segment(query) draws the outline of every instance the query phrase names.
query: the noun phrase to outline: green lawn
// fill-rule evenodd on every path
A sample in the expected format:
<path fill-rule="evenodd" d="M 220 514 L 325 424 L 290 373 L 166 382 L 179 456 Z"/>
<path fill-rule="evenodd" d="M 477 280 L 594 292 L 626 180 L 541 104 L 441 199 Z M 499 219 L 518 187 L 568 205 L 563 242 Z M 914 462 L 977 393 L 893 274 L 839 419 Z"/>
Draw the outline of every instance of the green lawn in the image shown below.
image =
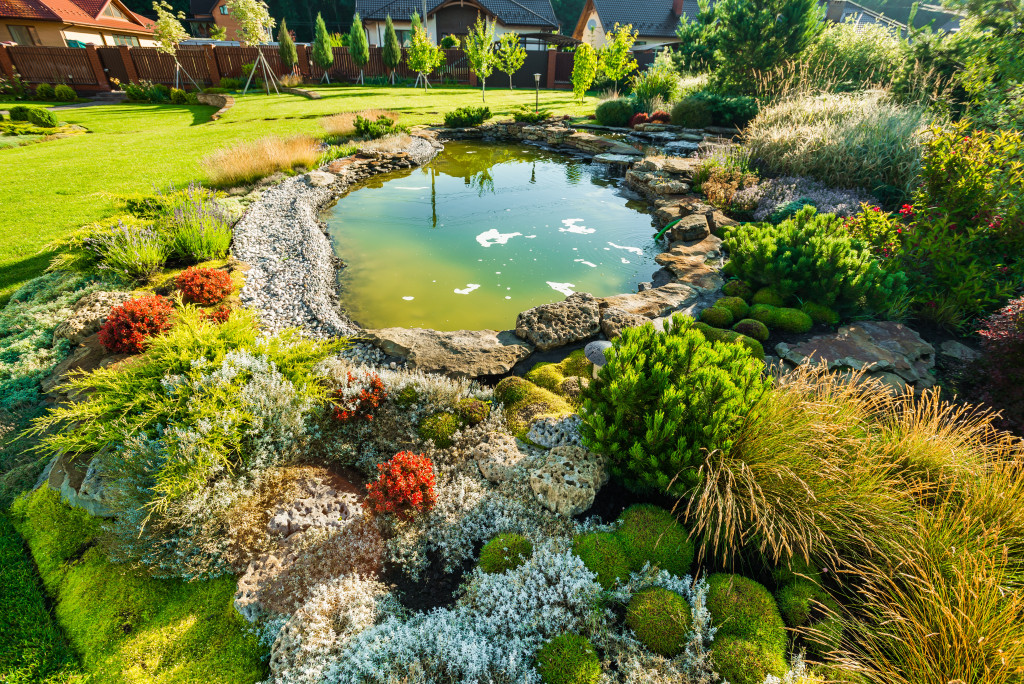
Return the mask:
<path fill-rule="evenodd" d="M 87 127 L 89 134 L 0 151 L 4 178 L 0 186 L 0 228 L 4 237 L 0 244 L 0 305 L 21 283 L 42 273 L 51 256 L 40 252 L 45 245 L 80 226 L 116 213 L 115 196 L 205 180 L 199 162 L 205 154 L 239 139 L 249 139 L 273 134 L 320 133 L 317 118 L 328 114 L 374 108 L 400 111 L 403 124 L 440 124 L 444 113 L 457 107 L 481 104 L 480 90 L 466 87 L 436 87 L 427 92 L 406 88 L 327 86 L 315 88 L 324 96 L 318 101 L 290 95 L 249 95 L 236 98 L 236 104 L 222 119 L 211 123 L 212 106 L 119 105 L 78 108 L 59 112 L 61 120 Z M 522 104 L 533 105 L 534 91 L 496 88 L 487 92 L 487 103 L 497 117 Z M 591 98 L 581 106 L 575 104 L 569 91 L 540 91 L 541 105 L 561 114 L 591 113 L 597 101 Z"/>

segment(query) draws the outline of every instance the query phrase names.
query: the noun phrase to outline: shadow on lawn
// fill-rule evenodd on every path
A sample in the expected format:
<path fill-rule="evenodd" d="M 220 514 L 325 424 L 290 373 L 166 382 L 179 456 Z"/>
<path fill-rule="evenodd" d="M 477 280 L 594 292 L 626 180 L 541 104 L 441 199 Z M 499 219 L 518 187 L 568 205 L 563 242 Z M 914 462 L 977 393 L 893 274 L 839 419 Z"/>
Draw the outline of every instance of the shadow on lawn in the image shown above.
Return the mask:
<path fill-rule="evenodd" d="M 19 261 L 10 262 L 2 266 L 2 279 L 0 279 L 0 307 L 5 306 L 16 290 L 29 280 L 42 274 L 49 265 L 54 256 L 54 252 L 43 252 L 25 258 Z"/>

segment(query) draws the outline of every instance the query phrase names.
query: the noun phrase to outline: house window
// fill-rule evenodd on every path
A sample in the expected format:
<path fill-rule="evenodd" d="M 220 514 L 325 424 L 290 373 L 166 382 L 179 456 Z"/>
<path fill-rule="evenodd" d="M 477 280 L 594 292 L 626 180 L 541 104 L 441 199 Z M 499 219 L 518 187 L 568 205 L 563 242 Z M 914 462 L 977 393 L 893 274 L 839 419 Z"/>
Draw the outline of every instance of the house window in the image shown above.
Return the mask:
<path fill-rule="evenodd" d="M 101 15 L 111 18 L 129 21 L 126 15 L 111 3 L 107 5 Z"/>
<path fill-rule="evenodd" d="M 13 41 L 21 45 L 30 46 L 39 44 L 38 40 L 34 37 L 35 32 L 32 27 L 17 25 L 7 25 Z"/>
<path fill-rule="evenodd" d="M 221 15 L 228 15 L 228 9 L 226 5 L 221 5 L 219 9 Z"/>
<path fill-rule="evenodd" d="M 139 47 L 140 43 L 138 38 L 134 36 L 122 35 L 113 35 L 112 37 L 115 45 L 122 45 Z"/>

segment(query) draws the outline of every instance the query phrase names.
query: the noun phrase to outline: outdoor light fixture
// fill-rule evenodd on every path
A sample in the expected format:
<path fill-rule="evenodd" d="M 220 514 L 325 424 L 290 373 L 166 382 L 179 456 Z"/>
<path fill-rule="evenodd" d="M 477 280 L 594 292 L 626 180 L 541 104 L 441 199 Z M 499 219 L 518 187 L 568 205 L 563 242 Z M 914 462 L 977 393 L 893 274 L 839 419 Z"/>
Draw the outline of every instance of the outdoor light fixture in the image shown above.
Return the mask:
<path fill-rule="evenodd" d="M 536 98 L 535 99 L 535 112 L 539 111 L 539 86 L 541 75 L 540 73 L 534 73 Z"/>

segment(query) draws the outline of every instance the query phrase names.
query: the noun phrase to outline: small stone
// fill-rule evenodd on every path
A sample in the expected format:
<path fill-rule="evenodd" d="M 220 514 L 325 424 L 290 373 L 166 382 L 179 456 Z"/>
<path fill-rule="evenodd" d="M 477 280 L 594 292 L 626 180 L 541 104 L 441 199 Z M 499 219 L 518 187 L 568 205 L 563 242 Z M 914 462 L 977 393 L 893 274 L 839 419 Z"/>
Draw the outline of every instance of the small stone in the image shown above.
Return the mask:
<path fill-rule="evenodd" d="M 322 171 L 311 171 L 308 175 L 309 184 L 314 187 L 325 187 L 331 185 L 336 180 L 336 176 L 330 173 Z"/>
<path fill-rule="evenodd" d="M 977 351 L 961 343 L 954 340 L 947 340 L 940 345 L 939 350 L 941 354 L 962 361 L 972 361 L 977 359 L 981 355 Z"/>

